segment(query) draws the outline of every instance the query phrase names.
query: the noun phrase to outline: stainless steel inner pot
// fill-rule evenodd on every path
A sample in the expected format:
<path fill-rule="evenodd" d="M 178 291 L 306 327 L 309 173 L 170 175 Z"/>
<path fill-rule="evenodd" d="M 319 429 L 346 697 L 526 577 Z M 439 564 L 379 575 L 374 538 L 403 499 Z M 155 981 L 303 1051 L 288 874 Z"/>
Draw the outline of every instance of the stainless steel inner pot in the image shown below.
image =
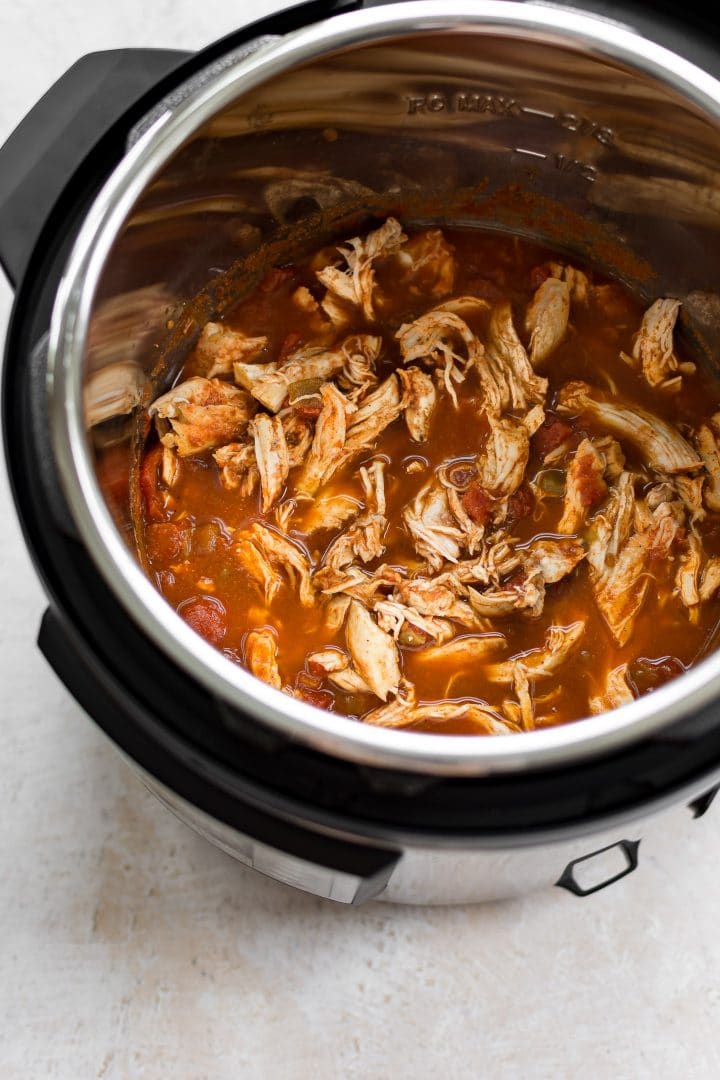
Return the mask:
<path fill-rule="evenodd" d="M 314 709 L 252 678 L 195 635 L 148 581 L 128 544 L 129 518 L 97 482 L 95 464 L 98 447 L 113 439 L 132 459 L 131 417 L 162 354 L 173 371 L 203 320 L 221 312 L 244 285 L 247 264 L 265 265 L 295 236 L 308 246 L 367 214 L 400 213 L 406 223 L 436 220 L 516 232 L 554 246 L 620 277 L 649 298 L 670 294 L 683 300 L 683 331 L 707 364 L 715 365 L 720 325 L 720 84 L 703 71 L 616 23 L 550 5 L 466 1 L 399 4 L 336 17 L 283 38 L 267 38 L 215 68 L 160 106 L 141 129 L 85 219 L 58 292 L 50 339 L 51 434 L 67 500 L 88 552 L 132 619 L 202 685 L 262 722 L 328 753 L 360 762 L 435 774 L 478 775 L 552 765 L 615 749 L 688 715 L 719 695 L 720 653 L 655 693 L 612 713 L 555 729 L 503 738 L 454 737 L 381 730 Z M 185 303 L 203 287 L 206 292 L 194 306 Z"/>

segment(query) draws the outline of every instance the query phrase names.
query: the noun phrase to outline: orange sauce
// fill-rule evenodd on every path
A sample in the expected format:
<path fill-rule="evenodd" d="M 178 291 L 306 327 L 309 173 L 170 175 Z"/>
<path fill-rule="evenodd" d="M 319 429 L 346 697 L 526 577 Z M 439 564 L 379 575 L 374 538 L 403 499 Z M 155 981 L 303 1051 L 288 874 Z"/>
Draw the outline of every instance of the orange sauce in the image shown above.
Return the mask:
<path fill-rule="evenodd" d="M 224 489 L 211 454 L 184 460 L 168 506 L 146 509 L 144 528 L 151 577 L 167 601 L 234 662 L 242 663 L 244 637 L 253 627 L 272 626 L 278 634 L 280 672 L 285 688 L 310 688 L 310 700 L 356 718 L 379 704 L 373 695 L 348 695 L 320 681 L 305 669 L 308 653 L 330 646 L 344 647 L 344 632 L 327 630 L 322 605 L 304 610 L 286 581 L 269 609 L 256 585 L 246 578 L 233 552 L 233 535 L 254 520 L 262 520 L 259 491 L 247 499 Z M 550 624 L 566 626 L 582 618 L 587 625 L 581 645 L 555 675 L 533 686 L 539 727 L 565 723 L 587 715 L 589 698 L 602 690 L 606 672 L 626 662 L 634 692 L 648 693 L 698 660 L 713 646 L 720 609 L 716 599 L 701 605 L 694 624 L 673 591 L 678 553 L 664 564 L 653 564 L 653 581 L 627 646 L 617 647 L 596 605 L 584 563 L 560 583 L 548 586 L 544 611 L 537 620 L 518 616 L 492 620 L 508 641 L 498 660 L 541 646 Z M 605 388 L 683 428 L 711 416 L 720 406 L 720 387 L 701 371 L 683 378 L 683 391 L 672 396 L 653 391 L 619 356 L 621 350 L 630 353 L 645 307 L 617 283 L 612 319 L 593 305 L 573 305 L 570 332 L 542 369 L 549 380 L 548 409 L 565 381 L 578 378 Z M 481 449 L 487 426 L 480 412 L 479 386 L 472 371 L 458 389 L 459 409 L 440 392 L 427 443 L 412 443 L 402 416 L 381 435 L 375 447 L 333 478 L 328 489 L 363 498 L 357 470 L 379 454 L 386 458 L 387 527 L 385 554 L 366 569 L 385 563 L 415 569 L 420 563 L 401 522 L 400 511 L 428 480 L 433 470 L 452 459 L 473 459 Z M 538 268 L 554 254 L 519 239 L 462 230 L 447 230 L 445 236 L 455 250 L 458 271 L 453 294 L 511 300 L 517 329 L 524 341 L 523 314 L 538 285 Z M 328 258 L 271 273 L 262 286 L 236 306 L 225 322 L 249 335 L 268 335 L 267 360 L 313 339 L 307 317 L 289 298 L 302 283 L 319 295 L 314 269 L 335 257 L 331 250 Z M 400 647 L 403 673 L 416 685 L 418 701 L 475 699 L 498 709 L 512 689 L 486 681 L 481 668 L 422 663 L 418 648 Z M 343 333 L 359 331 L 383 335 L 385 346 L 378 370 L 380 381 L 399 363 L 399 352 L 393 335 L 400 324 L 421 315 L 435 300 L 411 295 L 379 264 L 376 280 L 383 299 L 381 320 L 368 324 L 361 317 Z M 512 525 L 512 534 L 523 543 L 538 535 L 554 535 L 562 510 L 562 496 L 548 496 Z M 297 532 L 291 518 L 288 535 L 305 548 L 314 566 L 319 565 L 333 534 Z M 711 514 L 698 526 L 707 554 L 720 554 L 720 515 Z M 422 728 L 447 734 L 473 730 L 463 722 L 428 722 Z M 156 483 L 158 451 L 149 445 L 145 462 L 146 476 Z M 525 474 L 531 480 L 544 466 L 535 448 Z M 177 381 L 198 373 L 192 356 Z M 623 443 L 629 469 L 637 462 L 630 447 Z M 409 462 L 421 460 L 422 472 L 407 472 Z M 577 424 L 579 433 L 593 434 L 592 425 Z M 292 471 L 284 497 L 294 494 Z M 263 518 L 275 526 L 272 509 Z M 603 280 L 587 271 L 595 285 Z"/>

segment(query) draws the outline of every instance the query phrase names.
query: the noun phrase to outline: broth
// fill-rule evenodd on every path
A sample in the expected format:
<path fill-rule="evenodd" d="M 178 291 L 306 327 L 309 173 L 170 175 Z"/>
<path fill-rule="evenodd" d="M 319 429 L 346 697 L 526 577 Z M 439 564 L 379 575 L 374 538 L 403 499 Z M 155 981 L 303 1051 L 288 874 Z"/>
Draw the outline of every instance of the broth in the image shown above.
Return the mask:
<path fill-rule="evenodd" d="M 575 720 L 653 689 L 686 669 L 712 648 L 719 614 L 716 595 L 689 605 L 680 598 L 678 572 L 699 544 L 696 586 L 711 575 L 720 549 L 720 514 L 708 507 L 709 467 L 692 466 L 682 476 L 705 479 L 705 506 L 695 516 L 677 491 L 677 476 L 652 467 L 634 441 L 618 437 L 636 505 L 631 536 L 641 532 L 641 510 L 663 496 L 675 516 L 668 550 L 647 552 L 641 575 L 650 582 L 626 641 L 620 642 L 598 603 L 598 584 L 587 558 L 599 518 L 620 481 L 606 465 L 586 499 L 583 519 L 575 531 L 559 531 L 566 505 L 568 473 L 579 446 L 607 441 L 608 427 L 597 417 L 562 404 L 567 384 L 581 379 L 605 400 L 644 410 L 669 423 L 692 444 L 700 421 L 707 422 L 720 405 L 719 386 L 700 370 L 684 372 L 672 389 L 652 387 L 632 356 L 645 307 L 623 287 L 580 268 L 578 278 L 565 274 L 570 305 L 569 323 L 561 340 L 535 371 L 547 384 L 540 427 L 532 431 L 522 481 L 509 495 L 490 494 L 478 479 L 478 461 L 486 456 L 493 418 L 473 364 L 453 363 L 462 381 L 448 383 L 458 397 L 456 407 L 435 351 L 415 365 L 434 380 L 436 398 L 425 442 L 413 441 L 403 412 L 306 499 L 292 506 L 305 465 L 292 467 L 276 500 L 263 512 L 261 484 L 248 494 L 229 486 L 212 448 L 163 460 L 163 446 L 151 437 L 142 464 L 143 521 L 139 541 L 151 578 L 172 607 L 231 660 L 263 672 L 262 660 L 248 661 L 248 635 L 270 627 L 271 667 L 283 688 L 312 703 L 362 720 L 446 734 L 542 728 Z M 317 304 L 326 295 L 316 271 L 339 261 L 336 249 L 324 249 L 302 265 L 278 268 L 228 314 L 221 327 L 266 340 L 250 364 L 281 363 L 317 341 L 327 350 L 356 333 L 382 339 L 373 384 L 354 394 L 358 406 L 402 364 L 397 331 L 452 298 L 480 298 L 486 305 L 465 303 L 460 319 L 488 352 L 488 321 L 499 306 L 509 301 L 519 337 L 529 350 L 525 313 L 544 281 L 561 281 L 565 264 L 555 253 L 516 238 L 449 228 L 437 258 L 403 260 L 395 252 L 376 259 L 372 315 L 340 299 L 341 330 Z M 349 569 L 367 577 L 384 565 L 392 569 L 371 602 L 399 596 L 392 580 L 436 579 L 486 552 L 493 542 L 506 541 L 519 563 L 489 582 L 475 581 L 459 596 L 463 613 L 472 608 L 474 621 L 421 611 L 424 620 L 443 619 L 436 641 L 418 624 L 391 625 L 370 605 L 372 619 L 393 642 L 403 679 L 383 699 L 357 676 L 362 660 L 350 656 L 351 686 L 340 687 L 327 670 L 328 649 L 344 664 L 348 657 L 347 622 L 328 626 L 328 593 L 315 583 L 334 541 L 353 527 L 353 517 L 333 527 L 308 530 L 307 520 L 323 501 L 344 496 L 355 502 L 355 522 L 372 502 L 359 471 L 382 461 L 385 499 L 380 555 L 353 558 Z M 402 515 L 439 471 L 457 481 L 457 499 L 482 536 L 475 548 L 430 569 Z M 296 573 L 269 559 L 281 581 L 270 603 L 238 559 L 237 545 L 256 522 L 266 522 L 274 534 L 285 535 L 310 562 L 313 602 L 302 606 Z M 542 584 L 543 603 L 486 616 L 474 596 L 529 588 L 522 560 L 542 540 L 578 546 L 577 564 L 559 579 Z M 537 672 L 531 656 L 547 647 L 549 627 L 578 628 L 578 639 L 557 670 Z M 293 405 L 283 400 L 279 415 L 294 416 L 313 438 L 323 401 L 311 379 Z M 208 352 L 199 346 L 177 380 L 208 376 Z M 509 406 L 502 413 L 516 429 L 531 409 Z M 607 696 L 609 676 L 621 668 L 619 701 Z M 476 652 L 465 654 L 446 645 L 471 638 Z M 454 271 L 450 288 L 441 263 L 451 257 Z M 645 510 L 645 529 L 653 527 L 655 507 Z M 453 351 L 465 362 L 464 347 L 454 338 Z M 675 336 L 674 357 L 687 364 Z M 422 248 L 427 232 L 410 239 Z M 356 386 L 342 390 L 351 399 Z"/>

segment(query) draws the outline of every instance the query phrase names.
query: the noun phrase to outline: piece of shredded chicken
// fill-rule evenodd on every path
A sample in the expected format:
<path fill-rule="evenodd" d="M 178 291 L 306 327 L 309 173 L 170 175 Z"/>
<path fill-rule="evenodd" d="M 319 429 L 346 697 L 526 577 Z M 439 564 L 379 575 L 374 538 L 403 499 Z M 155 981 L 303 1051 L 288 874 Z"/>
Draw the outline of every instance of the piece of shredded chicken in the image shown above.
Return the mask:
<path fill-rule="evenodd" d="M 485 675 L 490 682 L 507 683 L 514 683 L 516 669 L 520 667 L 528 677 L 535 680 L 552 676 L 566 662 L 582 640 L 585 630 L 585 620 L 578 620 L 568 626 L 552 626 L 548 629 L 544 644 L 541 648 L 530 650 L 506 661 L 486 666 Z"/>
<path fill-rule="evenodd" d="M 402 407 L 410 437 L 416 442 L 425 442 L 428 438 L 432 416 L 437 402 L 437 393 L 431 378 L 417 367 L 410 367 L 406 369 L 399 368 L 397 373 L 402 389 Z"/>
<path fill-rule="evenodd" d="M 680 390 L 683 374 L 692 374 L 696 365 L 679 362 L 674 350 L 673 334 L 681 304 L 673 299 L 657 299 L 645 313 L 633 346 L 632 357 L 640 366 L 642 373 L 650 387 L 670 391 Z"/>
<path fill-rule="evenodd" d="M 509 410 L 527 411 L 531 406 L 545 403 L 548 386 L 547 379 L 535 374 L 525 349 L 517 334 L 513 320 L 511 304 L 505 303 L 492 308 L 485 351 L 477 352 L 473 358 L 483 394 L 482 406 L 488 414 L 499 415 Z"/>
<path fill-rule="evenodd" d="M 704 490 L 704 502 L 708 509 L 715 512 L 720 511 L 720 412 L 713 415 L 707 423 L 700 424 L 697 429 L 695 437 L 695 443 L 704 466 L 707 480 Z"/>
<path fill-rule="evenodd" d="M 246 664 L 253 675 L 276 689 L 280 689 L 282 685 L 278 664 L 278 649 L 276 633 L 268 628 L 265 627 L 249 631 L 245 639 L 244 651 Z"/>
<path fill-rule="evenodd" d="M 467 324 L 459 315 L 442 306 L 428 312 L 412 322 L 401 325 L 396 335 L 404 364 L 425 362 L 441 370 L 444 386 L 454 405 L 458 405 L 456 385 L 464 381 L 466 368 L 479 362 L 483 354 L 483 346 Z"/>
<path fill-rule="evenodd" d="M 597 695 L 591 696 L 589 700 L 590 712 L 594 715 L 610 711 L 630 703 L 635 699 L 627 680 L 628 664 L 622 664 L 607 673 L 603 688 Z"/>
<path fill-rule="evenodd" d="M 695 471 L 702 467 L 701 459 L 678 430 L 657 416 L 639 408 L 601 400 L 591 385 L 576 381 L 565 384 L 558 397 L 557 410 L 561 413 L 591 418 L 601 428 L 634 446 L 648 467 L 658 472 L 670 474 Z"/>
<path fill-rule="evenodd" d="M 260 479 L 262 498 L 262 510 L 265 514 L 274 504 L 281 494 L 290 471 L 290 460 L 282 420 L 276 416 L 271 417 L 264 413 L 259 413 L 250 424 L 248 429 L 254 440 L 255 456 Z"/>
<path fill-rule="evenodd" d="M 387 529 L 384 472 L 386 465 L 385 460 L 377 459 L 368 467 L 361 467 L 359 474 L 362 485 L 365 502 L 365 509 L 350 525 L 347 530 L 336 537 L 326 551 L 323 562 L 326 567 L 336 570 L 341 570 L 356 560 L 367 563 L 382 556 L 385 550 L 384 536 Z"/>
<path fill-rule="evenodd" d="M 237 440 L 246 430 L 255 409 L 252 399 L 243 391 L 218 378 L 208 379 L 196 376 L 181 383 L 155 400 L 148 410 L 150 416 L 154 417 L 161 443 L 165 446 L 174 449 L 180 457 L 193 456 Z"/>
<path fill-rule="evenodd" d="M 603 456 L 592 441 L 586 438 L 581 441 L 568 468 L 564 498 L 563 514 L 557 527 L 559 533 L 577 533 L 583 526 L 590 508 L 606 497 L 608 489 L 604 477 L 606 463 Z"/>
<path fill-rule="evenodd" d="M 249 539 L 269 563 L 285 573 L 293 584 L 297 584 L 300 603 L 304 607 L 312 607 L 315 603 L 315 592 L 310 573 L 310 564 L 306 554 L 290 539 L 260 522 L 253 522 L 243 537 L 238 537 Z"/>
<path fill-rule="evenodd" d="M 220 376 L 232 376 L 235 362 L 248 362 L 256 359 L 267 346 L 268 340 L 266 336 L 251 337 L 227 327 L 222 324 L 210 321 L 204 326 L 197 343 L 195 352 L 196 358 L 205 370 L 205 376 L 210 379 Z"/>
<path fill-rule="evenodd" d="M 447 489 L 435 478 L 424 486 L 412 502 L 402 510 L 402 518 L 413 542 L 417 554 L 426 561 L 431 569 L 439 570 L 445 562 L 457 562 L 460 556 L 464 535 L 450 509 Z"/>
<path fill-rule="evenodd" d="M 387 701 L 389 695 L 398 693 L 401 676 L 399 656 L 396 644 L 392 636 L 380 628 L 377 622 L 366 608 L 356 600 L 351 600 L 348 610 L 346 622 L 346 644 L 355 668 L 371 691 L 383 701 Z"/>
<path fill-rule="evenodd" d="M 368 385 L 375 381 L 374 367 L 382 348 L 382 339 L 374 335 L 354 333 L 335 346 L 305 346 L 295 351 L 281 364 L 274 362 L 261 364 L 236 362 L 233 367 L 235 381 L 270 411 L 277 413 L 289 397 L 291 402 L 318 390 L 328 379 L 341 374 L 352 385 Z"/>
<path fill-rule="evenodd" d="M 550 276 L 539 286 L 526 312 L 525 327 L 530 336 L 529 349 L 531 365 L 537 370 L 555 350 L 566 336 L 570 309 L 570 290 L 566 281 Z"/>
<path fill-rule="evenodd" d="M 681 503 L 663 502 L 637 519 L 632 479 L 626 472 L 617 483 L 606 506 L 592 521 L 588 535 L 587 561 L 596 602 L 617 644 L 622 647 L 629 641 L 636 620 L 645 600 L 651 580 L 650 568 L 653 562 L 661 563 L 667 558 L 683 527 L 685 516 Z M 634 520 L 642 527 L 635 532 Z"/>
<path fill-rule="evenodd" d="M 349 240 L 346 246 L 338 247 L 345 266 L 328 266 L 317 272 L 317 278 L 330 294 L 330 302 L 325 298 L 323 306 L 333 321 L 338 319 L 337 299 L 360 309 L 366 320 L 372 321 L 374 317 L 375 262 L 379 258 L 395 254 L 407 240 L 398 221 L 390 216 L 381 227 L 367 234 L 364 238 L 356 237 Z"/>

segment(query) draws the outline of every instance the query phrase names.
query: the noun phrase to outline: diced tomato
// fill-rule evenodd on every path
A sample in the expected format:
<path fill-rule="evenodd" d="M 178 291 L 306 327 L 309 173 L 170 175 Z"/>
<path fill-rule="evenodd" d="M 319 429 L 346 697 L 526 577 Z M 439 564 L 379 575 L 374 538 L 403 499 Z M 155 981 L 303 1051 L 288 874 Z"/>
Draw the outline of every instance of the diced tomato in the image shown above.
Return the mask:
<path fill-rule="evenodd" d="M 161 444 L 157 444 L 143 455 L 140 467 L 139 485 L 143 498 L 146 520 L 150 522 L 165 521 L 166 513 L 163 495 L 159 487 L 160 466 L 163 450 Z"/>
<path fill-rule="evenodd" d="M 262 292 L 269 293 L 274 291 L 295 277 L 296 271 L 294 267 L 289 266 L 287 267 L 273 267 L 265 276 L 259 286 L 259 288 Z"/>
<path fill-rule="evenodd" d="M 497 303 L 505 298 L 505 293 L 497 284 L 487 278 L 479 277 L 474 277 L 469 280 L 467 288 L 467 292 L 471 295 L 487 301 L 491 303 Z"/>
<path fill-rule="evenodd" d="M 535 290 L 547 280 L 551 275 L 551 268 L 546 264 L 541 264 L 531 269 L 529 279 L 531 288 Z"/>
<path fill-rule="evenodd" d="M 462 505 L 468 515 L 477 525 L 486 525 L 492 516 L 493 500 L 489 493 L 481 485 L 478 481 L 474 481 L 468 488 L 462 498 Z"/>
<path fill-rule="evenodd" d="M 146 527 L 146 541 L 148 557 L 152 563 L 156 563 L 160 566 L 186 559 L 190 551 L 191 527 L 188 522 L 155 522 Z"/>
<path fill-rule="evenodd" d="M 571 437 L 574 429 L 568 424 L 558 419 L 553 418 L 546 421 L 538 430 L 533 437 L 532 441 L 535 451 L 543 458 Z"/>
<path fill-rule="evenodd" d="M 534 498 L 532 492 L 528 487 L 523 485 L 508 499 L 507 520 L 510 523 L 526 518 L 532 514 L 534 507 Z"/>
<path fill-rule="evenodd" d="M 601 312 L 608 322 L 623 325 L 633 321 L 636 317 L 635 308 L 635 303 L 626 291 L 618 283 L 595 286 L 592 290 L 591 296 L 595 305 Z"/>
<path fill-rule="evenodd" d="M 296 415 L 304 419 L 311 420 L 317 419 L 321 412 L 323 405 L 322 401 L 318 396 L 305 399 L 301 399 L 294 407 L 294 411 Z"/>
<path fill-rule="evenodd" d="M 322 709 L 331 710 L 334 704 L 334 694 L 328 690 L 315 690 L 305 687 L 298 687 L 297 693 L 300 698 L 307 703 Z"/>
<path fill-rule="evenodd" d="M 223 642 L 227 633 L 227 614 L 224 605 L 217 598 L 206 596 L 195 596 L 181 603 L 177 610 L 194 631 L 199 634 L 211 644 L 218 646 Z"/>
<path fill-rule="evenodd" d="M 126 444 L 119 444 L 104 450 L 98 457 L 97 466 L 98 479 L 103 492 L 108 495 L 116 508 L 124 509 L 128 506 L 129 492 L 129 466 L 128 449 Z"/>
<path fill-rule="evenodd" d="M 284 339 L 280 347 L 277 359 L 279 364 L 283 361 L 294 352 L 295 352 L 302 342 L 302 336 L 296 332 L 290 332 Z"/>

